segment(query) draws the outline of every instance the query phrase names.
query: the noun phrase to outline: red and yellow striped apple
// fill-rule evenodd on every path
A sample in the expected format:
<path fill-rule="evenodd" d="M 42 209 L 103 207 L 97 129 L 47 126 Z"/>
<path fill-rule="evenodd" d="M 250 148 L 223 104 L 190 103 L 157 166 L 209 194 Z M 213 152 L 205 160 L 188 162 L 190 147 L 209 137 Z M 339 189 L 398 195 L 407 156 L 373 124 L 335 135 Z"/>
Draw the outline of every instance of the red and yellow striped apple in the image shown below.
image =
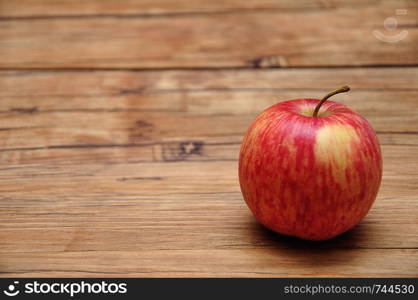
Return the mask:
<path fill-rule="evenodd" d="M 382 161 L 380 147 L 375 132 L 364 117 L 342 104 L 326 100 L 333 95 L 350 90 L 347 85 L 330 93 L 322 99 L 298 99 L 279 103 L 266 109 L 255 119 L 246 132 L 242 143 L 239 160 L 239 177 L 242 194 L 248 206 L 258 221 L 266 227 L 281 234 L 293 236 L 308 240 L 324 240 L 332 238 L 357 225 L 368 212 L 374 202 L 380 185 L 382 173 Z"/>

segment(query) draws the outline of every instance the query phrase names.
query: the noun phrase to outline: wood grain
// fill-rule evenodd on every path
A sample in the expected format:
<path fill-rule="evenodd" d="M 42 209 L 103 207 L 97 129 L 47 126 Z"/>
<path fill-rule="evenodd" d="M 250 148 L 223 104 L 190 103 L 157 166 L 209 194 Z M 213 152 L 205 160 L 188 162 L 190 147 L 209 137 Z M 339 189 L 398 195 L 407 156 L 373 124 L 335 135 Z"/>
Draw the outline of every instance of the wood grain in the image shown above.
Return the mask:
<path fill-rule="evenodd" d="M 394 14 L 394 8 L 386 5 L 368 6 L 361 9 L 361 15 L 356 8 L 347 7 L 333 10 L 323 9 L 314 10 L 303 14 L 298 11 L 272 11 L 212 14 L 201 16 L 186 15 L 146 17 L 119 17 L 115 16 L 78 18 L 5 19 L 0 22 L 0 55 L 3 59 L 0 63 L 0 68 L 44 68 L 48 69 L 63 68 L 195 68 L 252 67 L 350 66 L 413 65 L 418 64 L 418 49 L 417 2 L 406 2 L 409 13 L 398 17 L 399 27 L 408 30 L 408 35 L 399 43 L 385 43 L 376 38 L 372 32 L 376 30 L 383 30 L 383 22 L 386 17 Z"/>
<path fill-rule="evenodd" d="M 97 253 L 93 252 L 35 253 L 29 258 L 26 254 L 7 254 L 2 257 L 8 261 L 2 265 L 7 275 L 14 277 L 24 276 L 43 277 L 48 276 L 87 277 L 93 274 L 103 277 L 137 276 L 142 277 L 194 277 L 198 276 L 211 277 L 281 277 L 285 276 L 298 277 L 354 277 L 361 273 L 368 277 L 406 276 L 411 277 L 416 276 L 417 261 L 410 258 L 417 256 L 418 250 L 382 250 L 356 249 L 348 252 L 344 250 L 335 250 L 277 249 L 271 250 L 250 249 L 200 250 L 196 251 L 174 250 L 162 250 L 127 252 L 123 251 Z M 399 262 L 409 261 L 409 264 L 403 265 L 400 273 Z M 76 261 L 78 264 L 70 263 Z"/>
<path fill-rule="evenodd" d="M 255 116 L 265 108 L 280 101 L 296 98 L 311 97 L 321 97 L 334 87 L 349 82 L 353 92 L 336 98 L 367 117 L 377 131 L 383 144 L 418 144 L 418 116 L 415 112 L 418 95 L 418 68 L 391 68 L 385 69 L 370 68 L 366 69 L 344 69 L 257 70 L 206 71 L 92 72 L 0 72 L 1 91 L 0 150 L 90 145 L 102 146 L 148 144 L 158 141 L 163 143 L 160 148 L 171 148 L 165 142 L 187 140 L 201 140 L 208 143 L 231 142 L 239 143 L 243 133 Z M 74 94 L 74 84 L 78 90 Z M 157 154 L 167 150 L 158 150 Z"/>
<path fill-rule="evenodd" d="M 418 277 L 418 82 L 418 5 L 416 1 L 342 0 L 307 1 L 169 0 L 30 0 L 0 1 L 0 208 L 0 277 L 221 277 L 275 277 L 279 276 L 344 277 Z M 329 91 L 344 84 L 352 86 L 352 92 L 334 97 L 364 115 L 376 130 L 382 145 L 384 168 L 382 185 L 372 210 L 358 226 L 335 239 L 319 243 L 307 242 L 273 233 L 257 223 L 242 200 L 237 175 L 237 159 L 242 136 L 248 125 L 261 110 L 279 101 L 307 97 L 319 98 Z M 399 22 L 397 31 L 408 30 L 407 38 L 397 43 L 383 43 L 372 35 L 373 30 L 384 31 L 383 20 L 394 15 Z M 396 9 L 407 9 L 407 15 L 396 15 Z"/>
<path fill-rule="evenodd" d="M 352 0 L 348 1 L 338 0 L 329 0 L 315 1 L 301 0 L 297 1 L 287 0 L 278 1 L 274 0 L 249 0 L 245 1 L 237 0 L 195 0 L 193 1 L 183 0 L 92 0 L 88 1 L 80 0 L 22 0 L 18 1 L 0 1 L 0 17 L 49 17 L 66 16 L 117 15 L 158 15 L 163 14 L 167 15 L 178 14 L 208 13 L 231 12 L 241 12 L 247 10 L 294 10 L 305 11 L 323 9 L 334 9 L 352 7 L 354 6 L 358 8 L 383 6 L 397 8 L 410 6 L 412 1 L 386 0 Z"/>
<path fill-rule="evenodd" d="M 196 71 L 67 71 L 55 72 L 33 71 L 5 71 L 0 73 L 1 120 L 0 125 L 1 148 L 0 189 L 2 197 L 0 212 L 0 239 L 7 241 L 0 246 L 2 257 L 0 261 L 5 276 L 208 276 L 357 276 L 417 276 L 416 251 L 418 247 L 417 165 L 418 125 L 416 117 L 418 68 L 361 69 L 328 69 Z M 308 243 L 275 234 L 258 225 L 243 202 L 237 179 L 237 157 L 243 132 L 257 113 L 267 106 L 288 98 L 320 96 L 332 87 L 347 82 L 353 86 L 353 92 L 338 99 L 364 114 L 379 132 L 385 164 L 382 187 L 373 209 L 363 222 L 352 231 L 325 243 Z M 213 264 L 221 257 L 230 261 L 228 267 Z M 308 262 L 312 259 L 324 261 L 319 267 Z M 83 268 L 73 266 L 74 259 L 82 261 Z M 367 264 L 379 265 L 379 269 L 367 269 Z M 126 258 L 114 263 L 113 255 Z M 113 266 L 102 265 L 109 258 Z M 347 265 L 345 254 L 353 258 Z M 274 263 L 275 257 L 287 263 Z M 135 258 L 136 264 L 128 263 L 129 259 Z M 51 263 L 44 264 L 47 256 Z"/>
<path fill-rule="evenodd" d="M 240 193 L 236 171 L 239 145 L 230 148 L 227 154 L 210 159 L 188 158 L 182 161 L 154 162 L 152 158 L 138 157 L 144 161 L 140 163 L 133 161 L 126 162 L 106 160 L 107 164 L 90 152 L 90 159 L 81 160 L 76 154 L 61 161 L 52 159 L 47 166 L 40 162 L 3 169 L 0 179 L 0 189 L 2 193 L 1 218 L 1 237 L 9 242 L 0 247 L 1 252 L 28 252 L 28 243 L 38 251 L 68 251 L 119 250 L 151 249 L 155 247 L 162 249 L 251 248 L 289 248 L 292 243 L 299 245 L 294 240 L 278 237 L 257 225 L 247 209 Z M 415 200 L 418 178 L 414 167 L 417 163 L 416 147 L 384 146 L 383 151 L 385 162 L 385 170 L 381 191 L 373 209 L 366 219 L 356 229 L 341 237 L 314 247 L 339 248 L 416 248 L 418 244 L 418 207 Z M 206 149 L 202 154 L 190 154 L 190 156 L 210 156 Z M 25 232 L 37 233 L 21 238 Z M 124 242 L 108 243 L 115 239 Z M 136 158 L 133 151 L 130 158 Z M 298 243 L 305 246 L 310 243 Z"/>

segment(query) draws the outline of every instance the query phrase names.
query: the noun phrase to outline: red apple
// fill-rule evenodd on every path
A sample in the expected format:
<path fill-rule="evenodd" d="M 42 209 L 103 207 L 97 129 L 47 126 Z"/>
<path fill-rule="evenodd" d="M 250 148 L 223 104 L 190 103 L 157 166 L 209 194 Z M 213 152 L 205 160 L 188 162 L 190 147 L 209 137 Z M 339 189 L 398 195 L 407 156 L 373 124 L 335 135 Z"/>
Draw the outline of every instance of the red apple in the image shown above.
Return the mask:
<path fill-rule="evenodd" d="M 375 132 L 364 117 L 342 104 L 326 100 L 334 94 L 348 91 L 349 87 L 345 86 L 330 93 L 322 99 L 298 99 L 279 103 L 264 110 L 248 128 L 242 143 L 239 160 L 239 178 L 242 193 L 247 204 L 258 221 L 268 228 L 281 234 L 293 236 L 308 240 L 324 240 L 332 238 L 348 230 L 360 222 L 370 209 L 376 197 L 380 185 L 382 173 L 382 161 L 380 147 Z"/>

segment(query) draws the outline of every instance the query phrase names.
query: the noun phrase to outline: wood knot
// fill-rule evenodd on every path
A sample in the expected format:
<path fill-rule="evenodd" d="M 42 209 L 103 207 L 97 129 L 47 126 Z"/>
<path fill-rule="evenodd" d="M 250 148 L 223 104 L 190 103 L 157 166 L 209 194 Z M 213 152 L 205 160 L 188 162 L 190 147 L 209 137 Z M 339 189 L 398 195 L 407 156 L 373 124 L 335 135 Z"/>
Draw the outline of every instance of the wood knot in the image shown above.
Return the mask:
<path fill-rule="evenodd" d="M 153 149 L 153 155 L 155 161 L 167 161 L 171 162 L 176 161 L 182 161 L 187 160 L 193 156 L 198 155 L 202 155 L 202 151 L 204 143 L 200 141 L 183 141 L 179 143 L 167 143 L 156 145 Z"/>
<path fill-rule="evenodd" d="M 137 142 L 137 140 L 149 139 L 152 134 L 153 128 L 154 130 L 154 126 L 152 123 L 142 120 L 138 120 L 134 122 L 132 126 L 128 128 L 130 142 L 134 142 L 133 143 Z"/>
<path fill-rule="evenodd" d="M 135 122 L 136 127 L 151 127 L 154 126 L 150 123 L 143 120 L 139 120 Z"/>
<path fill-rule="evenodd" d="M 39 112 L 38 108 L 36 107 L 32 107 L 30 108 L 13 108 L 9 110 L 12 112 L 26 114 L 31 114 Z"/>
<path fill-rule="evenodd" d="M 249 61 L 252 67 L 257 68 L 263 68 L 280 67 L 284 67 L 288 66 L 288 63 L 285 57 L 280 55 L 276 55 L 274 56 L 264 56 L 258 57 Z"/>
<path fill-rule="evenodd" d="M 201 155 L 201 149 L 204 143 L 195 141 L 190 141 L 188 142 L 184 142 L 180 143 L 179 147 L 180 149 L 180 153 L 183 155 L 187 155 L 194 154 Z"/>

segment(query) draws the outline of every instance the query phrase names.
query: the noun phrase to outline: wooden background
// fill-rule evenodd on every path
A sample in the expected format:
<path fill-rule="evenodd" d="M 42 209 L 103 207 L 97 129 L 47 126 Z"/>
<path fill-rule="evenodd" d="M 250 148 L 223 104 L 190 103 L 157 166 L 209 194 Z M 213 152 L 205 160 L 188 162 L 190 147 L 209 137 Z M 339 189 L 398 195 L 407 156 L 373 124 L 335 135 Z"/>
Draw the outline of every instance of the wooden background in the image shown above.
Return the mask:
<path fill-rule="evenodd" d="M 259 277 L 282 276 L 418 276 L 418 1 L 363 0 L 342 1 L 240 0 L 42 0 L 0 1 L 0 276 L 128 276 L 132 277 L 219 276 Z M 350 84 L 352 92 L 334 97 L 363 114 L 374 126 L 381 142 L 384 159 L 384 172 L 382 186 L 374 207 L 360 225 L 342 236 L 326 242 L 312 243 L 274 234 L 257 224 L 242 199 L 237 178 L 237 157 L 243 133 L 256 114 L 269 105 L 292 98 L 319 97 L 342 84 Z M 406 29 L 409 36 L 397 43 L 383 43 L 371 33 L 376 29 L 390 36 Z M 398 18 L 398 30 L 386 32 L 382 22 L 389 16 Z M 396 9 L 407 9 L 407 15 L 396 15 Z"/>

